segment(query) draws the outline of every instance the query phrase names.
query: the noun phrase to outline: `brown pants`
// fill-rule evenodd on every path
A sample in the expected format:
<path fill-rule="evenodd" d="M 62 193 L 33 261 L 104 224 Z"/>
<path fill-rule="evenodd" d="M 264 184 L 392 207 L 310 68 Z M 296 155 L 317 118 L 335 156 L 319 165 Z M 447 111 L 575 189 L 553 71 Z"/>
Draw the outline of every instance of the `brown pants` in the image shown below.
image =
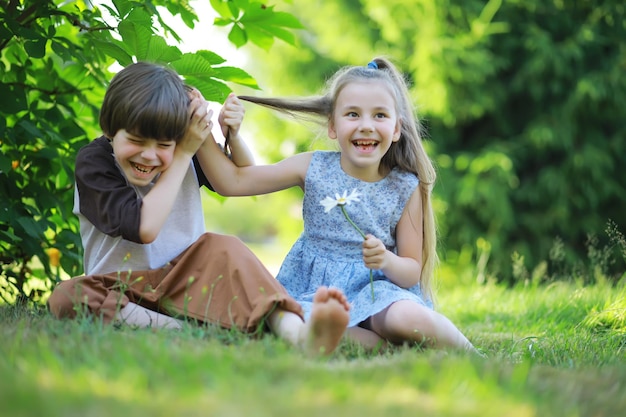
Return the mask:
<path fill-rule="evenodd" d="M 278 307 L 303 317 L 301 307 L 269 272 L 252 252 L 237 237 L 205 233 L 197 241 L 171 262 L 160 269 L 75 277 L 60 283 L 53 291 L 48 301 L 49 309 L 57 318 L 73 318 L 82 310 L 102 319 L 106 323 L 112 322 L 117 312 L 131 302 L 152 310 L 176 317 L 184 317 L 206 323 L 216 324 L 225 328 L 235 328 L 247 332 L 254 332 L 268 314 Z"/>

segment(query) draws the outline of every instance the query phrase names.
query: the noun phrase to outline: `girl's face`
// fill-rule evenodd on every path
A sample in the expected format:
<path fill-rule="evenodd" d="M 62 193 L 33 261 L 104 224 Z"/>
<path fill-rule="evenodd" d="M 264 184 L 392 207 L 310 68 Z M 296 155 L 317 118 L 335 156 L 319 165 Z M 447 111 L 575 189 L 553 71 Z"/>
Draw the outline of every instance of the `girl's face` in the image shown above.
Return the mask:
<path fill-rule="evenodd" d="M 155 139 L 149 139 L 143 138 L 130 134 L 123 129 L 117 132 L 112 141 L 112 145 L 115 157 L 127 179 L 132 185 L 143 186 L 148 185 L 158 174 L 166 170 L 172 162 L 176 143 L 173 141 L 158 141 Z"/>
<path fill-rule="evenodd" d="M 361 179 L 373 181 L 381 179 L 378 170 L 380 162 L 392 144 L 400 139 L 401 125 L 396 109 L 396 104 L 393 96 L 384 82 L 375 80 L 354 82 L 346 85 L 339 94 L 336 101 L 334 115 L 329 124 L 328 133 L 330 138 L 337 139 L 342 153 L 341 159 L 342 167 L 346 173 Z"/>

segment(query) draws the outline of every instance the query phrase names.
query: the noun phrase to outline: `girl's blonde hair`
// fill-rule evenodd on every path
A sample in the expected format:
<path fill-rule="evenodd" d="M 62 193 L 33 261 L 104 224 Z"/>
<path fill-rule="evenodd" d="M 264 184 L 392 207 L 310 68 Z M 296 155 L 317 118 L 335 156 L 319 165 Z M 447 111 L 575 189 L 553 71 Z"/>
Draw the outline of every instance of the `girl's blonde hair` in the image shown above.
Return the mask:
<path fill-rule="evenodd" d="M 387 172 L 396 167 L 402 170 L 413 173 L 418 177 L 422 203 L 423 221 L 423 242 L 422 267 L 420 284 L 422 292 L 431 299 L 435 298 L 432 289 L 434 270 L 438 260 L 436 248 L 437 240 L 436 226 L 431 197 L 432 191 L 436 178 L 435 169 L 423 146 L 422 139 L 422 130 L 404 78 L 395 66 L 386 58 L 379 57 L 372 60 L 368 66 L 347 66 L 340 69 L 328 81 L 325 95 L 293 99 L 285 98 L 265 98 L 250 96 L 239 96 L 240 99 L 271 108 L 285 113 L 297 118 L 303 116 L 322 116 L 327 123 L 333 118 L 337 97 L 347 84 L 367 80 L 379 80 L 387 84 L 394 97 L 401 124 L 401 139 L 393 143 L 381 161 L 381 172 Z"/>

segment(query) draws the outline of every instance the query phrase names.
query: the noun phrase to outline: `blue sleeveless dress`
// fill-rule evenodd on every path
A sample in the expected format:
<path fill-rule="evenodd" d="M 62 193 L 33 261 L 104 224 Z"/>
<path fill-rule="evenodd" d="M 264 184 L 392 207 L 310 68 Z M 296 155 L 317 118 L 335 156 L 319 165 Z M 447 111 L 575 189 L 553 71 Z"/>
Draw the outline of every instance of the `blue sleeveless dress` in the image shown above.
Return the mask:
<path fill-rule="evenodd" d="M 389 281 L 380 270 L 373 270 L 375 297 L 372 301 L 369 271 L 362 259 L 362 237 L 345 218 L 339 206 L 326 213 L 320 201 L 328 196 L 334 199 L 336 194 L 343 195 L 345 190 L 349 194 L 355 189 L 360 193 L 359 200 L 345 206 L 349 216 L 365 234 L 372 234 L 383 241 L 388 250 L 396 253 L 395 229 L 405 206 L 418 184 L 418 178 L 413 174 L 394 169 L 383 179 L 375 183 L 365 182 L 347 175 L 340 166 L 340 152 L 318 151 L 313 153 L 305 180 L 305 191 L 303 207 L 304 231 L 287 255 L 276 277 L 302 306 L 307 320 L 310 315 L 314 293 L 321 286 L 335 287 L 343 290 L 351 305 L 349 327 L 354 326 L 399 300 L 410 300 L 432 309 L 432 301 L 423 297 L 419 284 L 406 290 Z"/>

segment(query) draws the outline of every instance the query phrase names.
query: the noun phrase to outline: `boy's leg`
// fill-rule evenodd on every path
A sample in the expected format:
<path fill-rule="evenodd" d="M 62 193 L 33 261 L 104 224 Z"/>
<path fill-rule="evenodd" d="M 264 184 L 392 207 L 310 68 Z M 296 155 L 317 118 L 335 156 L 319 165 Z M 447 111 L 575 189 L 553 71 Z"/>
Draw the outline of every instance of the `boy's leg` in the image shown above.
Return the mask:
<path fill-rule="evenodd" d="M 287 292 L 243 242 L 236 237 L 210 233 L 206 233 L 184 252 L 162 269 L 160 275 L 152 274 L 144 278 L 147 282 L 153 281 L 154 292 L 161 302 L 159 308 L 173 316 L 183 316 L 203 322 L 217 324 L 226 328 L 235 328 L 248 332 L 254 332 L 269 316 L 277 308 L 290 312 L 301 318 L 303 316 L 301 307 Z"/>
<path fill-rule="evenodd" d="M 162 268 L 154 270 L 80 277 L 61 282 L 54 290 L 48 302 L 52 313 L 59 317 L 73 318 L 81 308 L 108 323 L 121 318 L 128 317 L 126 307 L 131 303 L 174 317 L 185 317 L 227 328 L 234 328 L 253 333 L 274 311 L 289 312 L 303 324 L 303 316 L 301 307 L 269 272 L 252 252 L 236 237 L 206 233 L 178 257 Z M 325 323 L 329 304 L 333 305 L 344 296 L 337 295 L 337 290 L 329 290 L 331 294 L 327 300 L 317 300 L 318 312 L 310 327 L 315 335 L 321 331 L 318 323 Z M 347 301 L 345 311 L 339 316 L 347 315 Z M 288 339 L 287 333 L 283 336 Z"/>
<path fill-rule="evenodd" d="M 134 303 L 130 302 L 118 312 L 115 317 L 116 321 L 132 326 L 173 329 L 181 329 L 183 324 L 182 321 L 146 308 Z"/>
<path fill-rule="evenodd" d="M 301 307 L 269 272 L 249 249 L 236 237 L 207 233 L 166 266 L 156 270 L 127 272 L 78 277 L 62 282 L 54 289 L 48 302 L 51 312 L 59 318 L 73 318 L 82 310 L 109 323 L 119 318 L 118 314 L 131 302 L 153 311 L 176 317 L 185 317 L 229 328 L 233 327 L 252 333 L 277 306 L 302 317 Z"/>
<path fill-rule="evenodd" d="M 83 276 L 60 282 L 51 293 L 47 303 L 52 314 L 58 318 L 75 318 L 82 313 L 101 319 L 107 324 L 113 321 L 117 313 L 129 303 L 129 299 L 120 288 L 120 279 L 116 276 Z"/>

